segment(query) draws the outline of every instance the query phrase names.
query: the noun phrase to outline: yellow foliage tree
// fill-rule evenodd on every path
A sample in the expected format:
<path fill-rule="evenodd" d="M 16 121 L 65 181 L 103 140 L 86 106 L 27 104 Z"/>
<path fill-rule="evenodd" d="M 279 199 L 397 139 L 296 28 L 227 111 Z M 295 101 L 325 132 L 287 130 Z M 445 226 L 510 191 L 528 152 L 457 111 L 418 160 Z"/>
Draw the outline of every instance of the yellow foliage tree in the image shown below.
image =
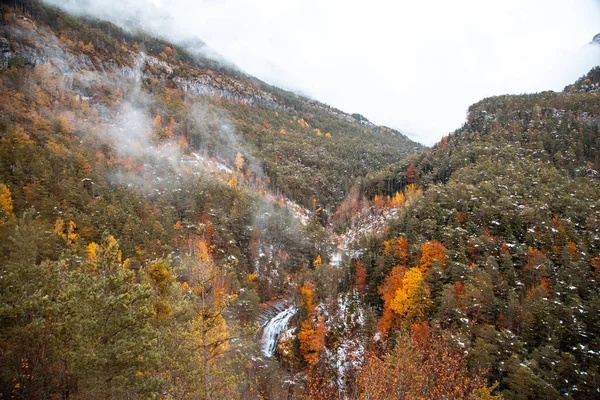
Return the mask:
<path fill-rule="evenodd" d="M 416 184 L 412 183 L 412 184 L 407 185 L 405 189 L 404 190 L 404 199 L 407 204 L 409 204 L 417 198 L 421 196 L 423 192 L 422 193 L 422 189 L 419 189 Z"/>
<path fill-rule="evenodd" d="M 302 118 L 301 118 L 297 120 L 298 124 L 302 127 L 304 128 L 308 128 L 311 126 Z"/>
<path fill-rule="evenodd" d="M 61 218 L 57 218 L 57 219 L 55 222 L 54 228 L 53 231 L 59 236 L 66 240 L 66 235 L 64 232 L 64 222 Z"/>
<path fill-rule="evenodd" d="M 404 317 L 412 319 L 421 319 L 424 315 L 425 310 L 429 302 L 429 291 L 424 281 L 423 273 L 420 268 L 414 268 L 410 269 L 405 273 L 400 286 L 396 291 L 393 299 L 389 307 L 395 312 Z"/>
<path fill-rule="evenodd" d="M 317 267 L 322 264 L 322 260 L 320 255 L 318 255 L 313 264 L 314 264 L 315 267 Z"/>
<path fill-rule="evenodd" d="M 71 221 L 70 220 L 65 229 L 65 222 L 61 218 L 57 218 L 56 222 L 55 220 L 54 231 L 55 233 L 66 241 L 68 245 L 73 244 L 75 240 L 79 238 L 79 235 L 75 232 L 76 226 L 75 222 Z"/>
<path fill-rule="evenodd" d="M 13 202 L 10 190 L 4 184 L 0 184 L 0 225 L 8 222 L 14 218 L 13 206 Z"/>
<path fill-rule="evenodd" d="M 68 225 L 67 232 L 67 238 L 68 244 L 72 244 L 75 240 L 79 238 L 79 234 L 75 233 L 76 226 L 75 222 L 71 221 L 70 220 Z"/>
<path fill-rule="evenodd" d="M 98 247 L 96 243 L 92 242 L 86 247 L 86 253 L 90 262 L 90 266 L 95 270 L 97 266 L 98 252 Z"/>
<path fill-rule="evenodd" d="M 396 192 L 395 196 L 394 197 L 390 199 L 390 203 L 389 206 L 393 208 L 397 208 L 403 206 L 405 201 L 405 196 L 400 192 Z"/>
<path fill-rule="evenodd" d="M 393 239 L 389 239 L 389 240 L 384 241 L 384 255 L 391 255 L 393 250 Z"/>
<path fill-rule="evenodd" d="M 227 325 L 225 320 L 221 313 L 211 313 L 206 311 L 193 320 L 192 325 L 192 334 L 202 353 L 207 363 L 212 363 L 216 359 L 223 356 L 224 352 L 228 350 L 229 346 L 229 334 L 227 330 Z"/>
<path fill-rule="evenodd" d="M 34 143 L 34 141 L 30 139 L 30 135 L 26 133 L 23 127 L 16 123 L 15 127 L 14 132 L 11 138 L 11 139 L 17 143 L 25 144 L 29 145 Z"/>

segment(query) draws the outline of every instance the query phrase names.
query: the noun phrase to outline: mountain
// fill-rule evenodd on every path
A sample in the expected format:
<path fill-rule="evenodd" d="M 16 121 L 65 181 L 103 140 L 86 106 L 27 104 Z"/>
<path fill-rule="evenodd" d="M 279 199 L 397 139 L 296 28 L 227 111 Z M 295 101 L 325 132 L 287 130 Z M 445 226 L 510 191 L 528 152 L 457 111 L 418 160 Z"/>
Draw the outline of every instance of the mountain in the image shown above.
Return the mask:
<path fill-rule="evenodd" d="M 378 126 L 321 103 L 272 87 L 231 67 L 144 33 L 129 33 L 107 22 L 73 17 L 37 1 L 17 1 L 1 7 L 0 42 L 0 169 L 2 290 L 1 395 L 30 398 L 65 397 L 126 397 L 164 393 L 177 397 L 224 398 L 228 394 L 252 391 L 269 380 L 248 381 L 247 363 L 263 368 L 256 337 L 261 304 L 294 293 L 305 270 L 317 259 L 328 262 L 330 244 L 324 226 L 335 204 L 344 197 L 356 178 L 424 148 L 395 130 Z"/>
<path fill-rule="evenodd" d="M 86 83 L 101 81 L 98 72 L 124 76 L 146 84 L 157 80 L 163 93 L 154 93 L 155 97 L 167 96 L 172 89 L 180 95 L 192 95 L 229 100 L 225 107 L 240 136 L 244 138 L 268 175 L 274 180 L 274 186 L 308 206 L 315 197 L 322 206 L 330 207 L 342 198 L 354 179 L 370 170 L 378 169 L 411 153 L 418 151 L 423 147 L 395 130 L 376 126 L 367 120 L 357 120 L 350 115 L 328 106 L 270 86 L 237 70 L 197 54 L 193 55 L 183 48 L 143 34 L 131 34 L 105 22 L 72 18 L 52 8 L 39 5 L 35 2 L 23 2 L 23 7 L 40 22 L 46 23 L 53 32 L 45 32 L 43 27 L 30 29 L 21 24 L 18 34 L 28 38 L 30 43 L 39 41 L 34 48 L 17 41 L 13 44 L 18 58 L 22 58 L 25 64 L 38 65 L 47 63 L 58 69 L 67 80 L 76 79 L 81 70 L 89 73 Z M 312 173 L 316 168 L 325 170 L 325 162 L 328 170 L 334 167 L 340 179 L 331 180 L 326 176 Z M 194 147 L 202 145 L 194 132 L 187 132 Z M 187 118 L 174 114 L 183 112 L 172 107 L 168 111 L 178 120 Z M 72 86 L 73 91 L 87 97 L 85 88 Z M 319 132 L 324 136 L 329 132 L 331 137 L 321 138 Z M 5 56 L 3 64 L 7 65 L 9 56 Z M 63 42 L 57 42 L 55 32 Z M 307 123 L 297 123 L 301 119 Z M 311 186 L 305 183 L 312 180 Z"/>
<path fill-rule="evenodd" d="M 0 8 L 0 388 L 2 398 L 294 398 L 337 399 L 442 398 L 473 399 L 596 398 L 598 389 L 600 244 L 599 239 L 600 66 L 562 91 L 486 98 L 470 107 L 466 124 L 428 149 L 392 129 L 376 125 L 359 113 L 349 113 L 269 85 L 224 62 L 207 57 L 199 41 L 177 45 L 142 32 L 130 32 L 104 21 L 72 16 L 34 0 L 15 0 Z"/>
<path fill-rule="evenodd" d="M 470 106 L 466 124 L 437 145 L 390 168 L 367 176 L 333 218 L 340 232 L 367 224 L 362 240 L 355 238 L 346 253 L 353 255 L 345 263 L 356 278 L 347 280 L 348 293 L 359 292 L 352 308 L 379 315 L 366 330 L 373 336 L 362 342 L 363 348 L 382 346 L 387 357 L 400 357 L 400 352 L 418 345 L 425 325 L 438 339 L 450 334 L 452 343 L 467 356 L 454 355 L 456 363 L 464 362 L 470 371 L 481 371 L 490 383 L 497 382 L 496 391 L 506 399 L 527 398 L 596 398 L 598 387 L 598 318 L 600 189 L 597 172 L 600 160 L 600 103 L 598 95 L 600 66 L 595 68 L 561 93 L 549 92 L 527 95 L 495 96 Z M 348 391 L 382 390 L 396 385 L 392 378 L 374 379 L 363 374 L 373 368 L 394 374 L 411 373 L 406 364 L 397 365 L 394 358 L 367 358 L 367 365 L 358 369 L 368 384 L 349 385 Z M 327 348 L 343 346 L 361 336 L 356 331 L 339 335 Z M 432 379 L 427 385 L 443 385 L 442 379 Z M 437 350 L 450 357 L 447 349 Z M 414 186 L 423 191 L 415 194 Z M 404 390 L 414 390 L 409 384 Z"/>

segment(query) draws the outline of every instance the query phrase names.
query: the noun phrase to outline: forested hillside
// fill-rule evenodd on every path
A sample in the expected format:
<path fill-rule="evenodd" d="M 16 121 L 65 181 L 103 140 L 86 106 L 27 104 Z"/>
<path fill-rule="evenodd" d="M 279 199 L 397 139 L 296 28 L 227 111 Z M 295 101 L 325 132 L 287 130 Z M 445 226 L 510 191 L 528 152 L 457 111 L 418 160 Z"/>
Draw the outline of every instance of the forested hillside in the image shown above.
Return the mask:
<path fill-rule="evenodd" d="M 261 303 L 295 291 L 299 275 L 317 259 L 328 260 L 329 241 L 324 227 L 327 210 L 344 197 L 354 179 L 422 148 L 398 132 L 363 121 L 319 103 L 273 88 L 236 70 L 188 53 L 185 49 L 141 33 L 131 34 L 109 23 L 72 17 L 36 1 L 17 1 L 1 8 L 0 41 L 0 205 L 1 316 L 1 355 L 2 397 L 12 398 L 128 398 L 137 396 L 184 398 L 234 398 L 252 393 L 262 380 L 251 381 L 260 340 L 257 321 Z"/>
<path fill-rule="evenodd" d="M 17 1 L 25 11 L 43 25 L 25 28 L 19 18 L 4 28 L 6 38 L 4 64 L 52 65 L 62 76 L 68 89 L 90 101 L 92 107 L 99 111 L 97 103 L 116 102 L 128 92 L 120 86 L 123 82 L 106 82 L 120 74 L 124 81 L 136 81 L 150 98 L 148 111 L 162 119 L 161 129 L 171 122 L 167 135 L 187 146 L 184 150 L 207 152 L 210 157 L 226 158 L 235 146 L 229 134 L 214 135 L 215 126 L 223 127 L 217 116 L 205 121 L 205 131 L 194 125 L 201 116 L 201 111 L 190 108 L 195 103 L 212 104 L 233 130 L 234 136 L 244 140 L 245 156 L 257 158 L 276 188 L 309 207 L 315 201 L 329 208 L 342 199 L 356 177 L 385 166 L 423 148 L 393 129 L 376 126 L 365 119 L 347 114 L 325 105 L 267 85 L 230 67 L 220 65 L 210 59 L 192 55 L 185 49 L 142 33 L 132 34 L 106 22 L 73 18 L 57 10 L 32 1 Z M 119 86 L 118 93 L 111 90 Z"/>
<path fill-rule="evenodd" d="M 373 348 L 359 374 L 358 393 L 375 393 L 369 398 L 389 398 L 385 388 L 398 387 L 402 398 L 414 398 L 413 385 L 397 382 L 398 374 L 416 374 L 422 382 L 418 364 L 432 352 L 445 359 L 454 347 L 457 373 L 482 374 L 505 399 L 569 398 L 588 399 L 597 398 L 600 385 L 599 365 L 600 249 L 600 185 L 597 179 L 600 150 L 600 127 L 599 68 L 595 68 L 562 93 L 547 92 L 530 95 L 492 97 L 470 106 L 467 123 L 431 149 L 361 181 L 352 199 L 345 200 L 335 218 L 339 230 L 354 223 L 352 215 L 394 213 L 398 216 L 376 226 L 376 234 L 368 234 L 354 246 L 354 289 L 359 293 L 357 303 L 376 314 L 365 346 Z M 424 192 L 399 210 L 397 199 L 405 203 L 405 192 L 414 186 Z M 442 340 L 446 347 L 431 345 L 413 355 L 421 340 Z M 440 376 L 433 386 L 445 384 Z M 382 377 L 377 371 L 390 371 Z"/>
<path fill-rule="evenodd" d="M 350 114 L 272 86 L 176 44 L 139 32 L 132 33 L 106 22 L 71 16 L 35 0 L 14 0 L 0 10 L 0 397 L 27 399 L 67 398 L 266 399 L 596 399 L 600 392 L 600 182 L 600 66 L 562 91 L 486 98 L 470 107 L 465 125 L 428 150 L 395 130 L 374 125 L 360 114 Z"/>

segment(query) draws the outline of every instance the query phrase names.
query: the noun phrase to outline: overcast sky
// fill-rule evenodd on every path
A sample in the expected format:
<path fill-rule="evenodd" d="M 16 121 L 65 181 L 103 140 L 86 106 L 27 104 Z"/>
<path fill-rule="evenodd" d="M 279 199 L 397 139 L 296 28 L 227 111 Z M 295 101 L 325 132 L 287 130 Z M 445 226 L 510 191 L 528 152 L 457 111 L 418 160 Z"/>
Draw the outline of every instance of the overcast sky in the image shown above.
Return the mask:
<path fill-rule="evenodd" d="M 600 0 L 453 0 L 388 1 L 318 0 L 46 0 L 73 12 L 89 14 L 121 24 L 135 18 L 149 30 L 174 39 L 197 36 L 243 70 L 267 82 L 296 91 L 350 113 L 361 113 L 374 122 L 398 129 L 421 143 L 431 145 L 464 123 L 467 106 L 487 96 L 548 90 L 559 90 L 600 63 L 600 46 L 586 46 L 600 29 Z"/>

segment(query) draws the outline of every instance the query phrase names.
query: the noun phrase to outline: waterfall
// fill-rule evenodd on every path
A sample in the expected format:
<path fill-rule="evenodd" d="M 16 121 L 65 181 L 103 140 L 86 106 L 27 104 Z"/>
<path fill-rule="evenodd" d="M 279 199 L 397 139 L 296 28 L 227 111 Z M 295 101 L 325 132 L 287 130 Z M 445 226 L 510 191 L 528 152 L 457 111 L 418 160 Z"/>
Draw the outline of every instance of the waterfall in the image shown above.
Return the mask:
<path fill-rule="evenodd" d="M 262 352 L 268 359 L 275 353 L 276 347 L 280 336 L 287 328 L 290 319 L 299 309 L 295 306 L 291 306 L 282 311 L 263 325 L 262 346 Z"/>

